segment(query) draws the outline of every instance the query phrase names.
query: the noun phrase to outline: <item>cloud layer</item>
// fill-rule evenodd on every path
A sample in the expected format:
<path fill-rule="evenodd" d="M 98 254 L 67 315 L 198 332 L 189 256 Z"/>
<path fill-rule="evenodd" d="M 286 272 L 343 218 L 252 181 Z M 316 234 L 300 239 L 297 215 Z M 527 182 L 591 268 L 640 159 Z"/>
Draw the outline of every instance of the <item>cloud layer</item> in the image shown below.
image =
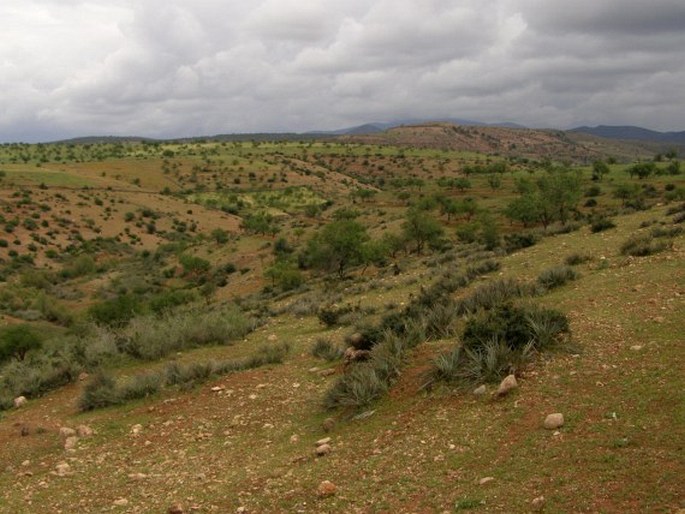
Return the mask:
<path fill-rule="evenodd" d="M 570 127 L 581 124 L 636 124 L 660 130 L 685 130 L 685 3 L 680 0 L 575 0 L 310 0 L 4 0 L 0 6 L 0 132 L 0 141 L 37 141 L 91 134 L 136 135 L 163 137 L 239 132 L 326 130 L 365 122 L 409 118 L 461 117 L 491 122 L 509 120 L 532 126 Z"/>

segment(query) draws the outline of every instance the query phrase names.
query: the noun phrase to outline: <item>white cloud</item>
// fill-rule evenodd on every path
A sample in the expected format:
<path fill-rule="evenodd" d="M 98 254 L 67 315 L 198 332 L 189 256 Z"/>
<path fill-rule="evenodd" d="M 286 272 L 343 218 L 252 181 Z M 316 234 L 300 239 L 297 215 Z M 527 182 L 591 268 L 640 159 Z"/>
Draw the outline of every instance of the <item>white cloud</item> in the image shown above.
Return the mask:
<path fill-rule="evenodd" d="M 511 120 L 535 126 L 570 126 L 585 123 L 631 123 L 659 129 L 683 130 L 679 114 L 685 105 L 682 83 L 685 72 L 685 4 L 677 0 L 660 0 L 648 3 L 637 0 L 576 1 L 498 0 L 260 0 L 4 0 L 0 7 L 0 28 L 5 43 L 0 47 L 0 140 L 36 140 L 96 133 L 171 136 L 248 131 L 307 130 L 406 117 L 469 117 L 485 121 Z"/>

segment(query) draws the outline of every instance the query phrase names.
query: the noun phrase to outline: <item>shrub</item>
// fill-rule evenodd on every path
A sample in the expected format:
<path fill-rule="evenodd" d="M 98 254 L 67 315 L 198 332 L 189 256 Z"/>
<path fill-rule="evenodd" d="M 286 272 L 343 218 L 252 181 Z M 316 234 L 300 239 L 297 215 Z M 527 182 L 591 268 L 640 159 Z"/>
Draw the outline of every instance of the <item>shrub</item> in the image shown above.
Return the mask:
<path fill-rule="evenodd" d="M 102 372 L 98 372 L 84 388 L 83 392 L 79 400 L 79 409 L 82 411 L 88 411 L 121 403 L 121 400 L 116 389 L 116 382 L 112 376 Z"/>
<path fill-rule="evenodd" d="M 596 233 L 616 227 L 616 225 L 611 219 L 603 217 L 596 220 L 591 224 L 591 232 Z"/>
<path fill-rule="evenodd" d="M 586 254 L 578 253 L 574 253 L 567 256 L 565 260 L 565 263 L 570 266 L 582 264 L 591 260 L 593 258 Z"/>
<path fill-rule="evenodd" d="M 162 375 L 155 373 L 147 373 L 134 376 L 118 387 L 116 396 L 123 402 L 147 397 L 157 393 L 164 384 Z"/>
<path fill-rule="evenodd" d="M 473 313 L 481 309 L 491 309 L 512 299 L 517 298 L 534 295 L 538 292 L 537 288 L 531 285 L 522 283 L 512 279 L 499 279 L 487 283 L 475 289 L 471 295 L 458 302 L 455 307 L 456 312 L 460 315 Z"/>
<path fill-rule="evenodd" d="M 340 317 L 353 311 L 353 307 L 350 305 L 339 306 L 333 305 L 329 306 L 325 306 L 320 308 L 317 314 L 319 321 L 328 328 L 332 327 L 340 323 Z"/>
<path fill-rule="evenodd" d="M 655 240 L 651 234 L 637 234 L 632 236 L 621 245 L 620 252 L 623 255 L 639 257 L 642 256 L 646 256 L 658 253 L 668 249 L 672 247 L 672 241 L 668 240 Z"/>
<path fill-rule="evenodd" d="M 340 407 L 359 407 L 368 405 L 383 396 L 386 392 L 388 388 L 388 384 L 376 371 L 371 364 L 365 363 L 357 365 L 349 372 L 339 377 L 333 385 L 327 392 L 324 399 L 324 406 L 329 409 Z"/>
<path fill-rule="evenodd" d="M 565 265 L 561 265 L 545 270 L 538 276 L 537 281 L 539 285 L 548 290 L 563 286 L 568 282 L 578 278 L 578 273 L 570 267 Z"/>
<path fill-rule="evenodd" d="M 315 342 L 311 349 L 311 354 L 315 357 L 328 361 L 332 361 L 340 359 L 343 354 L 343 350 L 338 346 L 332 343 L 330 339 L 318 338 Z"/>
<path fill-rule="evenodd" d="M 539 236 L 533 232 L 523 232 L 519 233 L 509 234 L 504 237 L 505 245 L 504 243 L 505 250 L 509 253 L 513 252 L 517 250 L 533 246 L 539 241 Z"/>
<path fill-rule="evenodd" d="M 96 323 L 111 327 L 122 327 L 129 323 L 132 318 L 142 310 L 142 306 L 138 298 L 130 294 L 123 294 L 114 299 L 105 301 L 91 306 L 88 310 L 89 317 Z"/>

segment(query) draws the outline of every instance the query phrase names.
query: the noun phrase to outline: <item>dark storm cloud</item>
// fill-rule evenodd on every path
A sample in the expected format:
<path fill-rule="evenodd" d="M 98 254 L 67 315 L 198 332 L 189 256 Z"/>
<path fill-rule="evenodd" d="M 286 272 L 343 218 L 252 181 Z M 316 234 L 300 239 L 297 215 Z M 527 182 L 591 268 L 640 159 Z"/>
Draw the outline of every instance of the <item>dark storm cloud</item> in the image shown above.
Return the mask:
<path fill-rule="evenodd" d="M 264 0 L 255 2 L 218 0 L 5 0 L 0 6 L 0 26 L 5 44 L 0 47 L 0 140 L 36 140 L 95 133 L 167 136 L 230 132 L 322 129 L 395 118 L 466 117 L 485 121 L 512 120 L 532 126 L 569 126 L 588 123 L 638 124 L 658 129 L 681 129 L 685 98 L 685 4 L 679 1 L 581 0 L 577 2 L 524 0 Z"/>

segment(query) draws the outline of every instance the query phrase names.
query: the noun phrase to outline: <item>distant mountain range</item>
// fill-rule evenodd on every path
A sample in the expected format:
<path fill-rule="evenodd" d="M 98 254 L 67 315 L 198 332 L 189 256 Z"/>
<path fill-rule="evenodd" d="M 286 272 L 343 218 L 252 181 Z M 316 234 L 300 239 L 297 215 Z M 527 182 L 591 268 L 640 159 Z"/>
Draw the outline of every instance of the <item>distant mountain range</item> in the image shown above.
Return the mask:
<path fill-rule="evenodd" d="M 648 141 L 653 142 L 666 143 L 685 144 L 685 131 L 675 132 L 659 132 L 635 126 L 612 126 L 600 125 L 595 127 L 582 126 L 569 130 L 569 132 L 578 132 L 588 134 L 599 137 L 614 139 Z"/>
<path fill-rule="evenodd" d="M 397 127 L 411 125 L 416 125 L 426 123 L 445 122 L 457 125 L 474 126 L 485 126 L 511 128 L 526 128 L 525 126 L 511 122 L 506 122 L 486 123 L 472 120 L 456 118 L 439 118 L 437 119 L 404 119 L 387 122 L 373 122 L 351 127 L 341 129 L 325 131 L 315 131 L 307 132 L 306 135 L 327 135 L 331 136 L 346 135 L 358 135 L 379 133 Z"/>

